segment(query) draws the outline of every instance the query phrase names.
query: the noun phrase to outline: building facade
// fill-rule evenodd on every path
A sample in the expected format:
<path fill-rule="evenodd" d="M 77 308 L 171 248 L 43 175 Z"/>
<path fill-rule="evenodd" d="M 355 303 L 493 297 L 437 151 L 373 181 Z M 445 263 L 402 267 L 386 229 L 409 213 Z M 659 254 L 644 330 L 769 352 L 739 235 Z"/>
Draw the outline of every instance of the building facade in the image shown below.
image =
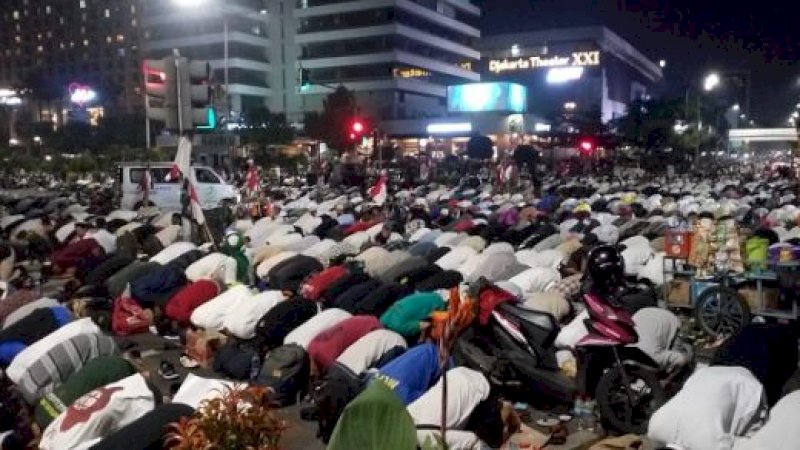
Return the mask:
<path fill-rule="evenodd" d="M 468 0 L 297 0 L 292 2 L 297 25 L 294 38 L 298 53 L 298 66 L 309 71 L 312 86 L 300 93 L 298 105 L 290 105 L 289 112 L 296 116 L 303 111 L 321 109 L 323 100 L 335 87 L 342 85 L 355 92 L 360 113 L 377 122 L 394 119 L 407 119 L 443 116 L 446 112 L 446 86 L 479 80 L 480 76 L 476 70 L 481 54 L 475 49 L 481 33 L 478 28 L 480 8 Z"/>
<path fill-rule="evenodd" d="M 141 73 L 138 69 L 142 51 L 139 45 L 140 11 L 136 1 L 112 2 L 101 0 L 55 0 L 46 2 L 31 0 L 4 0 L 0 18 L 0 88 L 24 88 L 30 90 L 26 98 L 32 99 L 26 105 L 38 121 L 62 123 L 64 110 L 68 105 L 70 86 L 88 86 L 97 92 L 97 103 L 117 111 L 131 113 L 141 106 Z"/>
<path fill-rule="evenodd" d="M 568 28 L 486 36 L 480 41 L 481 59 L 480 71 L 483 81 L 506 81 L 522 84 L 528 88 L 528 112 L 553 119 L 562 115 L 599 115 L 604 123 L 625 114 L 627 105 L 635 100 L 648 98 L 663 76 L 661 68 L 633 45 L 606 27 L 590 27 Z"/>
<path fill-rule="evenodd" d="M 145 57 L 149 59 L 159 59 L 177 52 L 190 59 L 208 61 L 211 69 L 211 85 L 215 94 L 214 103 L 221 115 L 232 114 L 234 120 L 242 111 L 256 107 L 269 106 L 271 95 L 271 73 L 273 69 L 273 47 L 268 30 L 268 16 L 267 5 L 264 0 L 232 0 L 204 2 L 198 6 L 186 1 L 164 0 L 141 0 L 143 26 L 142 41 Z"/>

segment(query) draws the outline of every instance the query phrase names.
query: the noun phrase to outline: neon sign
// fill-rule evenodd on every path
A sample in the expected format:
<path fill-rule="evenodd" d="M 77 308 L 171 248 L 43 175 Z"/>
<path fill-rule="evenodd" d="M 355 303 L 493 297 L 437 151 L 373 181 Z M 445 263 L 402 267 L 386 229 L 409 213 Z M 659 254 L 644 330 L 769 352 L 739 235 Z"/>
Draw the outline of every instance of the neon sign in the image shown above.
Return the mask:
<path fill-rule="evenodd" d="M 554 56 L 536 56 L 508 59 L 508 58 L 492 60 L 489 61 L 489 71 L 497 74 L 504 72 L 526 70 L 533 70 L 542 68 L 565 67 L 584 67 L 600 65 L 600 51 L 590 51 L 588 52 L 574 52 L 569 56 L 558 55 Z"/>
<path fill-rule="evenodd" d="M 80 106 L 82 106 L 94 100 L 97 96 L 96 92 L 89 87 L 74 83 L 69 86 L 70 101 Z"/>

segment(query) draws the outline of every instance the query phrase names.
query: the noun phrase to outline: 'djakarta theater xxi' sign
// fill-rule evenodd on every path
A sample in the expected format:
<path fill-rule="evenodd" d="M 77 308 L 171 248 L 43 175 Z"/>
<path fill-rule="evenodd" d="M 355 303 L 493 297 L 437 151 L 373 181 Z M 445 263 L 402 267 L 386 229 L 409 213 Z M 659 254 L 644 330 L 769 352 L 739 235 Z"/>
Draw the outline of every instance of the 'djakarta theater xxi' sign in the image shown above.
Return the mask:
<path fill-rule="evenodd" d="M 489 72 L 498 74 L 504 72 L 541 69 L 544 68 L 569 67 L 583 67 L 596 66 L 600 65 L 600 51 L 584 51 L 580 52 L 574 52 L 569 55 L 541 56 L 536 56 L 513 58 L 495 59 L 489 60 Z"/>

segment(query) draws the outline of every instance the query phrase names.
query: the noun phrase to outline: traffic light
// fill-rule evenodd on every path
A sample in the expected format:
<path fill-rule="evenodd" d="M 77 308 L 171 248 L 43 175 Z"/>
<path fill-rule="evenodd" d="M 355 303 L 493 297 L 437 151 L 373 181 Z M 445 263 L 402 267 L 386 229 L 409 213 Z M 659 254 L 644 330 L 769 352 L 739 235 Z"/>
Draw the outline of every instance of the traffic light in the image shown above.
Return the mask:
<path fill-rule="evenodd" d="M 301 67 L 298 72 L 298 83 L 301 92 L 307 92 L 311 87 L 311 82 L 310 71 L 309 69 L 305 69 Z"/>
<path fill-rule="evenodd" d="M 148 119 L 165 123 L 165 129 L 178 130 L 178 125 L 176 109 L 177 104 L 176 66 L 173 58 L 166 58 L 161 60 L 145 60 L 143 69 L 144 75 Z"/>
<path fill-rule="evenodd" d="M 354 119 L 350 124 L 348 132 L 349 132 L 349 137 L 351 141 L 356 142 L 360 142 L 364 133 L 365 128 L 364 122 L 359 119 Z"/>
<path fill-rule="evenodd" d="M 579 140 L 578 146 L 580 153 L 584 156 L 591 156 L 594 152 L 596 146 L 594 141 L 587 138 Z"/>
<path fill-rule="evenodd" d="M 201 128 L 208 129 L 216 126 L 216 115 L 212 110 L 210 114 L 211 91 L 209 82 L 210 74 L 210 67 L 207 61 L 191 61 L 183 57 L 178 59 L 179 64 L 176 68 L 180 78 L 181 119 L 184 130 L 194 128 Z"/>

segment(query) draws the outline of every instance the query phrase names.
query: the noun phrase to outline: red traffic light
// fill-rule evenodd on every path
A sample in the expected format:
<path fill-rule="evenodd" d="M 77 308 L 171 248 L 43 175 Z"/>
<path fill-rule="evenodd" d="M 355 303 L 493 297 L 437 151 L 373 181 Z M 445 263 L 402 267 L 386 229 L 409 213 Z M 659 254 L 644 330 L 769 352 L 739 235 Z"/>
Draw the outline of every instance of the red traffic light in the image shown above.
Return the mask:
<path fill-rule="evenodd" d="M 579 141 L 579 145 L 578 145 L 581 152 L 585 154 L 590 154 L 594 151 L 595 147 L 595 143 L 591 140 L 587 139 L 584 139 Z"/>
<path fill-rule="evenodd" d="M 363 132 L 364 131 L 364 127 L 363 123 L 359 121 L 355 121 L 352 125 L 352 131 L 357 134 L 359 134 Z"/>

